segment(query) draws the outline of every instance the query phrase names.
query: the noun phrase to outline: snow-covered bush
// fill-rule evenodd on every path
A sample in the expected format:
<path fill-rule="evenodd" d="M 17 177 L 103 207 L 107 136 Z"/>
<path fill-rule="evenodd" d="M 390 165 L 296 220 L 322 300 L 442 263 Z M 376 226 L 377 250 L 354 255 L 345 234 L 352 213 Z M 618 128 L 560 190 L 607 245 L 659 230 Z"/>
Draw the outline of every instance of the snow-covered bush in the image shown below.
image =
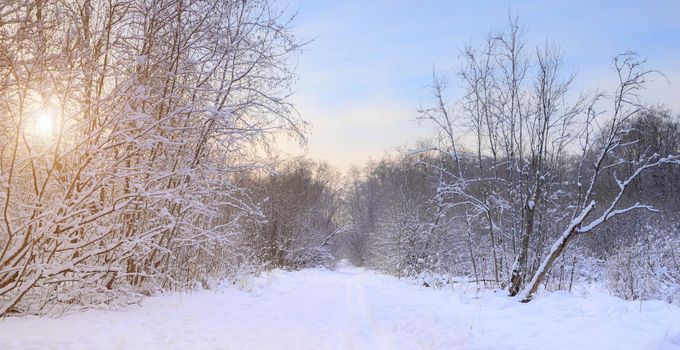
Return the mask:
<path fill-rule="evenodd" d="M 680 303 L 680 237 L 676 232 L 672 234 L 654 235 L 647 236 L 632 246 L 624 247 L 607 258 L 606 280 L 608 288 L 613 295 L 630 300 L 649 299 L 657 299 L 666 301 L 670 303 Z"/>

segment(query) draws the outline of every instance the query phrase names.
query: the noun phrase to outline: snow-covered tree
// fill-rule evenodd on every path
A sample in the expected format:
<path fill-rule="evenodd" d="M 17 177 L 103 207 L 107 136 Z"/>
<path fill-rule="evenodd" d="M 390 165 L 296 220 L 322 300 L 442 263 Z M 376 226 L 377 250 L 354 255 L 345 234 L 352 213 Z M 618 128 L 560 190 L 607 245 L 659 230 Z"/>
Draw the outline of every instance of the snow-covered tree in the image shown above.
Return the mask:
<path fill-rule="evenodd" d="M 488 256 L 493 262 L 493 279 L 497 282 L 503 277 L 508 278 L 509 293 L 528 301 L 545 278 L 551 267 L 573 238 L 590 232 L 614 217 L 639 209 L 653 209 L 650 205 L 631 202 L 629 187 L 649 170 L 678 161 L 678 155 L 653 153 L 649 150 L 626 151 L 636 144 L 630 123 L 647 110 L 637 98 L 651 71 L 644 70 L 642 61 L 633 52 L 616 56 L 613 67 L 620 84 L 611 95 L 602 93 L 577 96 L 570 90 L 575 75 L 562 73 L 562 55 L 557 47 L 549 44 L 537 47 L 533 53 L 527 50 L 522 28 L 512 18 L 507 31 L 490 34 L 481 48 L 467 48 L 463 53 L 464 65 L 459 75 L 465 92 L 460 102 L 452 108 L 445 103 L 446 80 L 436 75 L 433 84 L 434 105 L 420 110 L 420 118 L 434 126 L 438 132 L 436 147 L 422 148 L 422 152 L 434 152 L 447 160 L 426 163 L 440 179 L 437 192 L 445 212 L 462 218 L 459 223 L 477 232 L 485 232 L 490 243 Z M 605 193 L 597 193 L 595 189 L 610 183 L 611 177 L 615 186 Z M 469 256 L 474 265 L 474 251 Z M 604 107 L 610 101 L 611 108 Z"/>
<path fill-rule="evenodd" d="M 0 237 L 0 316 L 12 312 L 40 312 L 51 306 L 108 302 L 119 294 L 150 293 L 162 288 L 184 288 L 224 273 L 225 266 L 217 258 L 245 217 L 256 208 L 232 180 L 237 172 L 260 166 L 259 151 L 281 130 L 299 133 L 304 126 L 287 99 L 293 75 L 289 59 L 300 47 L 289 31 L 289 23 L 269 1 L 175 0 L 99 0 L 65 1 L 20 0 L 3 5 L 0 26 L 0 93 L 2 100 L 0 126 L 0 182 L 2 186 Z"/>

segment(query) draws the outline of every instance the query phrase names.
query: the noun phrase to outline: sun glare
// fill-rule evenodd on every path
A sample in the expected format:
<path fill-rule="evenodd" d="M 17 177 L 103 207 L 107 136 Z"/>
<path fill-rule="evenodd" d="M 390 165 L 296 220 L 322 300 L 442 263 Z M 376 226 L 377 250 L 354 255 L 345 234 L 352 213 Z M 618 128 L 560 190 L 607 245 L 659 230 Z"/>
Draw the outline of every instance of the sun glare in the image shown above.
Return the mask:
<path fill-rule="evenodd" d="M 53 133 L 54 125 L 54 117 L 52 112 L 48 109 L 42 109 L 36 113 L 36 116 L 33 127 L 34 128 L 33 132 L 35 136 L 46 140 L 52 137 Z"/>

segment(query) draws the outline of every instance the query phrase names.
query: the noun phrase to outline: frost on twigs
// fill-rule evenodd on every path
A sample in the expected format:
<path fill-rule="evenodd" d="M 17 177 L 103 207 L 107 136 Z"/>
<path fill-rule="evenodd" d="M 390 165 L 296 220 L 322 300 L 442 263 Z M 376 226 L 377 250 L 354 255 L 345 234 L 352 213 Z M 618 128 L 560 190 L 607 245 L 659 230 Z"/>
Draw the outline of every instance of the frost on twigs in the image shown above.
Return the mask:
<path fill-rule="evenodd" d="M 11 313 L 38 314 L 82 307 L 110 306 L 137 301 L 140 295 L 212 285 L 214 281 L 233 276 L 257 260 L 245 246 L 244 228 L 263 219 L 257 204 L 238 181 L 240 175 L 263 168 L 262 151 L 279 131 L 301 134 L 306 127 L 288 101 L 293 73 L 290 63 L 300 46 L 289 31 L 289 23 L 270 2 L 260 0 L 195 2 L 190 7 L 180 0 L 140 1 L 88 1 L 76 11 L 65 11 L 63 3 L 22 0 L 3 6 L 3 16 L 16 19 L 16 24 L 0 23 L 3 58 L 0 67 L 2 101 L 0 127 L 0 317 Z"/>

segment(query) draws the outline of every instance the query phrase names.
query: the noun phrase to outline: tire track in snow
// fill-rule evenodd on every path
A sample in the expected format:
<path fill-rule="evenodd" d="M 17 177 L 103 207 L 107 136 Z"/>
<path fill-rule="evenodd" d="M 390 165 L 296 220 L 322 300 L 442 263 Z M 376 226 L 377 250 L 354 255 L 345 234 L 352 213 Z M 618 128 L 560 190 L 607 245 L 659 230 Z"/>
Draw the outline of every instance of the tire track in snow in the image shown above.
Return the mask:
<path fill-rule="evenodd" d="M 363 272 L 358 272 L 347 277 L 346 285 L 347 301 L 348 307 L 350 311 L 349 328 L 351 349 L 394 349 L 395 347 L 389 336 L 387 336 L 380 326 L 375 320 L 372 313 L 365 294 L 366 289 L 362 282 L 361 276 Z"/>

